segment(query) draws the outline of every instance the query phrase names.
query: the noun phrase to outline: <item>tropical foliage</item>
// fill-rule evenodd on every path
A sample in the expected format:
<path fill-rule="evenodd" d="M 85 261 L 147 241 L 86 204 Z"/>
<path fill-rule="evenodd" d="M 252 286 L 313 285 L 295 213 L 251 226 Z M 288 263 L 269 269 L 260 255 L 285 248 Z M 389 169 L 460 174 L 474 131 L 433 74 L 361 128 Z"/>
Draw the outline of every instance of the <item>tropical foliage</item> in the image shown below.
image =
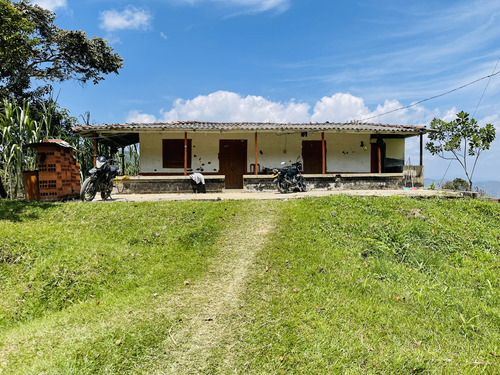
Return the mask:
<path fill-rule="evenodd" d="M 37 169 L 35 150 L 28 145 L 39 142 L 47 138 L 61 139 L 72 145 L 76 150 L 75 156 L 80 165 L 81 178 L 85 177 L 89 169 L 93 166 L 93 154 L 110 156 L 119 161 L 122 156 L 121 151 L 110 155 L 105 145 L 100 145 L 96 154 L 92 140 L 79 137 L 71 131 L 71 127 L 77 125 L 77 120 L 69 115 L 65 110 L 59 108 L 57 102 L 51 99 L 43 102 L 38 102 L 39 107 L 35 112 L 29 101 L 25 100 L 18 104 L 14 101 L 5 100 L 0 105 L 0 190 L 4 188 L 8 197 L 15 198 L 23 195 L 23 171 Z M 139 151 L 137 145 L 132 145 L 123 149 L 124 165 L 124 174 L 135 175 L 139 173 Z M 90 113 L 83 120 L 90 126 Z"/>
<path fill-rule="evenodd" d="M 455 120 L 448 122 L 434 118 L 430 124 L 430 128 L 435 131 L 428 134 L 429 142 L 427 142 L 425 147 L 432 155 L 436 155 L 444 159 L 449 160 L 458 161 L 464 170 L 468 183 L 468 190 L 472 189 L 472 180 L 478 159 L 482 151 L 488 150 L 496 135 L 495 128 L 491 123 L 480 128 L 475 118 L 470 118 L 468 113 L 462 111 L 455 116 L 457 116 Z"/>
<path fill-rule="evenodd" d="M 23 192 L 23 171 L 36 169 L 36 157 L 35 152 L 29 145 L 33 143 L 37 143 L 48 137 L 57 138 L 61 138 L 72 143 L 78 142 L 76 137 L 64 132 L 62 127 L 58 126 L 58 122 L 54 121 L 54 117 L 57 117 L 57 102 L 50 100 L 42 103 L 40 112 L 37 113 L 37 119 L 33 116 L 29 102 L 25 100 L 20 104 L 5 99 L 0 106 L 0 177 L 3 181 L 9 197 L 17 197 Z M 73 121 L 69 117 L 64 121 Z"/>
<path fill-rule="evenodd" d="M 122 67 L 122 58 L 101 38 L 97 37 L 87 38 L 86 33 L 80 30 L 75 31 L 61 29 L 54 25 L 55 14 L 25 0 L 14 2 L 7 0 L 0 0 L 0 42 L 0 97 L 13 96 L 17 98 L 40 98 L 50 92 L 50 85 L 39 85 L 35 90 L 31 90 L 32 83 L 40 82 L 63 81 L 71 79 L 84 83 L 90 81 L 95 84 L 104 79 L 103 75 L 114 73 L 118 74 L 118 70 Z"/>
<path fill-rule="evenodd" d="M 68 111 L 59 107 L 53 97 L 50 82 L 70 80 L 76 80 L 83 84 L 90 81 L 95 84 L 104 79 L 104 75 L 118 72 L 122 67 L 122 58 L 102 39 L 98 37 L 87 38 L 85 32 L 59 29 L 54 23 L 56 14 L 26 0 L 18 1 L 0 0 L 0 196 L 18 197 L 22 194 L 23 186 L 22 171 L 36 169 L 34 150 L 28 146 L 41 141 L 45 138 L 60 138 L 71 144 L 77 151 L 76 156 L 81 166 L 82 178 L 92 166 L 94 154 L 108 155 L 108 151 L 102 147 L 94 152 L 92 141 L 83 139 L 71 133 L 71 127 L 77 125 L 77 120 L 69 115 Z M 138 168 L 138 159 L 137 148 L 127 148 L 127 171 L 135 172 Z M 85 121 L 90 126 L 90 115 Z"/>

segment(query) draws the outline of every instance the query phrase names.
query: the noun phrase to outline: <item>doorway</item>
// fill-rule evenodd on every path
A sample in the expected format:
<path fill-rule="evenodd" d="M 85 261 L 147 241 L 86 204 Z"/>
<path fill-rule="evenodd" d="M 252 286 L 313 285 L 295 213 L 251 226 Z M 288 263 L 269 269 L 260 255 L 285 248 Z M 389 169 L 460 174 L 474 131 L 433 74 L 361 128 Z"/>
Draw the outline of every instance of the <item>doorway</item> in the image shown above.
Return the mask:
<path fill-rule="evenodd" d="M 224 174 L 225 176 L 225 188 L 243 188 L 243 176 L 246 172 L 247 164 L 247 140 L 220 140 L 219 149 L 219 173 Z"/>
<path fill-rule="evenodd" d="M 371 173 L 381 173 L 385 172 L 386 147 L 386 145 L 382 138 L 378 138 L 376 139 L 372 139 L 371 146 L 371 167 L 370 169 Z"/>
<path fill-rule="evenodd" d="M 304 173 L 311 174 L 322 174 L 322 165 L 323 161 L 322 152 L 322 141 L 302 141 L 302 155 L 304 166 L 303 164 Z M 325 156 L 326 154 L 326 141 L 325 143 Z M 326 171 L 326 165 L 325 168 Z"/>

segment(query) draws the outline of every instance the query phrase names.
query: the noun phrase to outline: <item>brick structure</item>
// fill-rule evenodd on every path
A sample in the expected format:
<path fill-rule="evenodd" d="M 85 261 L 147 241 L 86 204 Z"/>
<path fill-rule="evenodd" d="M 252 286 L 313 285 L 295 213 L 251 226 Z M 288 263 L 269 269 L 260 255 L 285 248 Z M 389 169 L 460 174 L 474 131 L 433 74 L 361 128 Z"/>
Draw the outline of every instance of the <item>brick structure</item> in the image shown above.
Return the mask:
<path fill-rule="evenodd" d="M 80 175 L 79 170 L 80 166 L 74 156 L 74 149 L 67 143 L 59 139 L 52 139 L 50 140 L 45 140 L 41 143 L 31 145 L 36 149 L 37 153 L 38 177 L 39 197 L 40 201 L 57 201 L 78 198 L 80 191 Z"/>

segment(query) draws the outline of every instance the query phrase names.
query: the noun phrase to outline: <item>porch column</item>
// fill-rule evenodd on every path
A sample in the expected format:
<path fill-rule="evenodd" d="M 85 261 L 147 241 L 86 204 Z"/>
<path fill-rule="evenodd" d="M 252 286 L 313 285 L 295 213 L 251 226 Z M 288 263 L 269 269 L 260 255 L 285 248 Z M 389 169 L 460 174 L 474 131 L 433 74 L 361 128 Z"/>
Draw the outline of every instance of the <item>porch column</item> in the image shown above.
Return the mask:
<path fill-rule="evenodd" d="M 124 148 L 126 147 L 122 147 L 122 151 L 120 156 L 121 158 L 122 171 L 122 175 L 126 174 L 125 173 L 125 159 Z"/>
<path fill-rule="evenodd" d="M 185 132 L 184 137 L 184 174 L 186 177 L 187 173 L 187 169 L 188 147 L 187 136 L 187 132 Z"/>
<path fill-rule="evenodd" d="M 93 146 L 94 148 L 93 163 L 94 168 L 96 165 L 96 161 L 98 149 L 98 137 L 97 133 L 94 132 L 93 137 Z"/>
<path fill-rule="evenodd" d="M 325 139 L 324 132 L 322 132 L 322 140 L 321 138 L 322 144 L 322 174 L 326 174 L 326 154 Z"/>
<path fill-rule="evenodd" d="M 114 146 L 114 142 L 112 141 L 111 140 L 111 144 L 109 148 L 109 159 L 111 159 L 113 155 L 113 152 L 115 148 Z"/>
<path fill-rule="evenodd" d="M 255 163 L 254 174 L 257 175 L 258 175 L 258 141 L 257 132 L 255 132 Z"/>
<path fill-rule="evenodd" d="M 381 148 L 377 141 L 377 145 L 378 163 L 378 173 L 382 173 L 382 160 L 381 156 L 382 156 L 381 152 Z"/>
<path fill-rule="evenodd" d="M 420 136 L 420 166 L 423 166 L 423 134 L 421 131 Z"/>

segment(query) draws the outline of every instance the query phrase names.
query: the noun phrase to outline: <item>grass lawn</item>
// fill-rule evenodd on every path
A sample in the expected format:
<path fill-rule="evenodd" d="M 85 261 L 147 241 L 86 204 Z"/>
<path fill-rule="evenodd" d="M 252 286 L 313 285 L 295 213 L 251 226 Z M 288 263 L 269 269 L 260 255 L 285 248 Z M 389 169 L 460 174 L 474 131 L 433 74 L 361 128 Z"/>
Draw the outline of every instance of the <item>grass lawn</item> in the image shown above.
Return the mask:
<path fill-rule="evenodd" d="M 500 206 L 494 203 L 470 200 L 387 198 L 339 196 L 285 201 L 162 202 L 127 203 L 31 203 L 0 200 L 0 374 L 230 373 L 279 374 L 344 374 L 427 373 L 438 374 L 500 373 Z"/>

